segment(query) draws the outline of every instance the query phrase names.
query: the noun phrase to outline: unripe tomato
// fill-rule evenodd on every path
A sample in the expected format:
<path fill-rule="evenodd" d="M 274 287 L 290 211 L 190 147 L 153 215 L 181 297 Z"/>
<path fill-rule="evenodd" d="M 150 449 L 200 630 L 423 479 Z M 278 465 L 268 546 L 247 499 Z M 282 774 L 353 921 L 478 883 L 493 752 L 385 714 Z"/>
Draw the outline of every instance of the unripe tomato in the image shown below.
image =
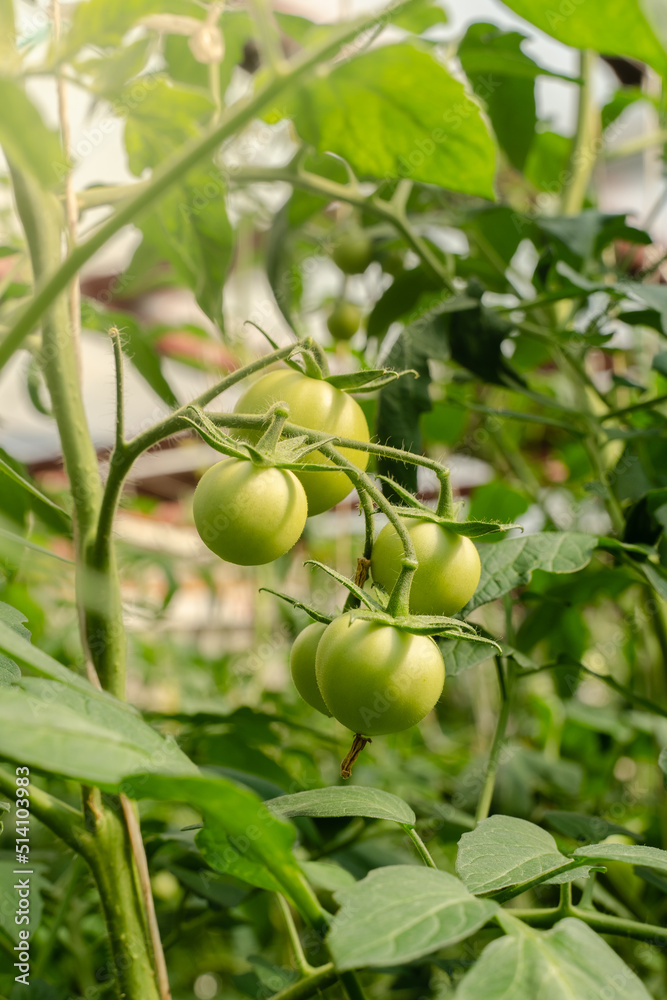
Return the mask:
<path fill-rule="evenodd" d="M 410 610 L 413 614 L 450 616 L 461 610 L 474 594 L 480 579 L 481 567 L 479 554 L 469 537 L 454 533 L 431 521 L 409 518 L 404 521 L 414 545 L 419 566 L 413 577 L 410 595 Z M 372 578 L 389 593 L 392 589 L 400 573 L 403 548 L 400 539 L 390 522 L 381 530 L 373 546 L 371 565 Z"/>
<path fill-rule="evenodd" d="M 250 414 L 265 413 L 276 401 L 284 401 L 290 409 L 289 421 L 304 427 L 365 442 L 369 442 L 369 431 L 362 409 L 353 398 L 323 380 L 311 378 L 291 369 L 282 369 L 268 373 L 251 385 L 236 405 L 235 412 Z M 312 516 L 333 507 L 352 491 L 352 483 L 345 472 L 328 473 L 306 472 L 295 473 L 303 486 L 308 500 L 308 514 Z M 368 462 L 368 453 L 359 450 L 341 449 L 341 453 L 359 468 L 364 470 Z M 332 462 L 317 451 L 307 455 L 306 461 L 310 464 L 332 466 Z M 259 432 L 244 431 L 240 433 L 249 440 L 258 441 Z"/>
<path fill-rule="evenodd" d="M 333 260 L 343 273 L 350 275 L 363 273 L 371 262 L 372 250 L 372 240 L 359 228 L 351 228 L 342 234 L 332 253 Z"/>
<path fill-rule="evenodd" d="M 438 647 L 430 637 L 413 635 L 389 625 L 350 617 L 350 613 L 345 613 L 333 621 L 326 629 L 319 642 L 316 657 L 316 673 L 319 689 L 326 705 L 336 719 L 354 732 L 366 736 L 374 736 L 401 731 L 414 725 L 426 716 L 436 704 L 442 692 L 445 675 L 444 663 Z"/>
<path fill-rule="evenodd" d="M 331 715 L 322 697 L 317 683 L 315 666 L 317 646 L 328 625 L 320 623 L 313 623 L 305 628 L 296 638 L 291 649 L 290 660 L 291 675 L 296 688 L 301 697 L 312 707 L 327 716 Z"/>
<path fill-rule="evenodd" d="M 350 340 L 358 330 L 361 322 L 362 312 L 358 306 L 346 300 L 339 300 L 335 305 L 327 320 L 327 326 L 334 339 L 345 341 Z"/>
<path fill-rule="evenodd" d="M 214 553 L 227 561 L 241 565 L 258 565 L 270 562 L 287 552 L 298 540 L 304 528 L 308 511 L 305 493 L 299 481 L 291 471 L 269 467 L 257 467 L 249 461 L 229 458 L 214 465 L 203 475 L 196 488 L 193 501 L 193 511 L 196 528 L 203 541 Z"/>

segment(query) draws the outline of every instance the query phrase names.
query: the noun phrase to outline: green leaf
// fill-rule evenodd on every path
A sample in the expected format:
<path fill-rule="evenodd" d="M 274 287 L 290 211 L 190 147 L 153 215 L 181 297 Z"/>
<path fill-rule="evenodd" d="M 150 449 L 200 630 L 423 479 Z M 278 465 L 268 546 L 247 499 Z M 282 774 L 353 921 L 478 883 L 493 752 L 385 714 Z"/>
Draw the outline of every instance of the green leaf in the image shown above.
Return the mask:
<path fill-rule="evenodd" d="M 7 935 L 12 942 L 19 942 L 19 931 L 22 926 L 27 929 L 26 925 L 18 925 L 15 920 L 15 916 L 19 901 L 18 893 L 16 887 L 17 881 L 23 877 L 15 872 L 17 866 L 13 858 L 6 859 L 2 858 L 0 862 L 0 927 Z M 39 869 L 35 869 L 31 864 L 32 873 L 24 877 L 29 879 L 29 914 L 30 920 L 29 927 L 31 935 L 36 932 L 41 922 L 43 906 L 41 889 L 45 881 Z"/>
<path fill-rule="evenodd" d="M 146 167 L 154 168 L 184 142 L 195 137 L 213 110 L 212 100 L 205 92 L 176 83 L 163 76 L 152 75 L 142 77 L 139 83 L 130 85 L 115 104 L 115 112 L 126 117 L 125 138 L 129 167 L 136 176 L 140 176 Z"/>
<path fill-rule="evenodd" d="M 62 41 L 57 51 L 60 58 L 72 56 L 85 46 L 109 47 L 118 45 L 127 31 L 135 25 L 141 18 L 153 13 L 172 13 L 195 17 L 197 8 L 186 0 L 132 0 L 132 4 L 120 0 L 87 0 L 87 2 L 77 4 L 73 12 L 69 31 Z"/>
<path fill-rule="evenodd" d="M 571 860 L 560 853 L 553 836 L 539 827 L 524 820 L 507 816 L 495 815 L 480 823 L 475 830 L 462 835 L 459 844 L 456 866 L 457 873 L 470 891 L 476 894 L 483 894 L 499 890 L 505 887 L 520 884 L 551 872 L 555 873 Z"/>
<path fill-rule="evenodd" d="M 454 875 L 430 868 L 404 865 L 393 865 L 374 870 L 364 879 L 351 888 L 337 892 L 336 898 L 341 907 L 334 918 L 327 940 L 337 969 L 341 971 L 365 967 L 382 967 L 411 961 L 469 937 L 491 919 L 498 908 L 491 901 L 475 899 Z"/>
<path fill-rule="evenodd" d="M 123 778 L 130 774 L 151 769 L 191 772 L 194 766 L 173 741 L 166 740 L 141 719 L 140 715 L 129 706 L 87 684 L 87 691 L 44 679 L 25 677 L 17 685 L 4 688 L 0 702 L 0 756 L 43 771 L 64 776 L 111 791 L 117 790 Z"/>
<path fill-rule="evenodd" d="M 7 488 L 4 482 L 5 478 L 10 480 L 21 491 L 29 505 L 47 524 L 54 525 L 66 534 L 71 535 L 72 529 L 71 518 L 69 514 L 39 490 L 33 483 L 23 476 L 0 456 L 0 497 Z"/>
<path fill-rule="evenodd" d="M 547 810 L 544 814 L 544 820 L 551 826 L 563 834 L 579 841 L 584 840 L 595 842 L 601 837 L 606 837 L 612 834 L 621 834 L 635 838 L 641 838 L 638 834 L 602 817 L 585 815 L 580 813 L 556 810 Z"/>
<path fill-rule="evenodd" d="M 309 882 L 317 888 L 323 889 L 332 892 L 350 887 L 355 884 L 355 878 L 348 870 L 335 863 L 321 861 L 307 861 L 302 863 L 302 867 Z"/>
<path fill-rule="evenodd" d="M 226 874 L 232 868 L 235 874 L 244 869 L 247 880 L 254 884 L 253 878 L 261 878 L 274 884 L 297 905 L 303 894 L 302 875 L 291 850 L 294 838 L 294 827 L 272 814 L 255 794 L 223 778 L 213 778 L 202 775 L 188 776 L 173 776 L 146 774 L 131 778 L 122 785 L 129 797 L 185 802 L 200 813 L 204 820 L 204 831 L 198 835 L 198 840 L 207 861 L 215 870 Z"/>
<path fill-rule="evenodd" d="M 47 127 L 37 109 L 18 82 L 0 77 L 0 144 L 6 156 L 16 167 L 32 176 L 45 188 L 52 189 L 60 178 L 59 168 L 64 167 L 64 157 L 57 133 Z"/>
<path fill-rule="evenodd" d="M 27 620 L 26 616 L 19 610 L 4 602 L 0 602 L 0 622 L 4 623 L 18 635 L 29 641 L 31 633 L 24 624 Z M 0 687 L 16 683 L 21 677 L 20 669 L 14 660 L 0 653 Z"/>
<path fill-rule="evenodd" d="M 651 1000 L 649 993 L 635 974 L 597 933 L 577 918 L 567 918 L 558 922 L 550 931 L 542 932 L 529 928 L 517 920 L 512 920 L 513 933 L 488 945 L 476 963 L 463 979 L 455 992 L 453 1000 L 533 1000 L 580 1000 L 584 998 L 622 996 L 624 1000 Z"/>
<path fill-rule="evenodd" d="M 279 815 L 289 817 L 301 816 L 318 817 L 341 817 L 358 816 L 391 821 L 413 827 L 417 821 L 412 809 L 399 797 L 379 789 L 356 786 L 344 787 L 334 787 L 314 789 L 283 796 L 269 800 L 266 804 L 271 811 Z"/>
<path fill-rule="evenodd" d="M 662 872 L 667 874 L 667 851 L 648 846 L 632 844 L 602 843 L 583 846 L 578 848 L 572 853 L 576 856 L 584 856 L 587 860 L 600 861 L 609 860 L 623 862 L 635 865 L 639 865 Z"/>
<path fill-rule="evenodd" d="M 577 48 L 635 58 L 650 65 L 661 74 L 667 72 L 667 55 L 658 35 L 656 21 L 651 17 L 649 4 L 640 0 L 587 0 L 586 4 L 565 6 L 554 5 L 553 0 L 505 0 L 507 6 L 543 31 L 567 45 Z"/>
<path fill-rule="evenodd" d="M 469 27 L 458 48 L 458 57 L 477 97 L 485 103 L 500 147 L 505 151 L 511 164 L 521 171 L 526 160 L 534 135 L 537 120 L 534 87 L 535 78 L 540 72 L 540 67 L 521 51 L 521 44 L 526 37 L 518 32 L 503 32 L 493 24 L 478 22 Z"/>
<path fill-rule="evenodd" d="M 406 43 L 381 47 L 334 65 L 327 73 L 311 78 L 291 94 L 281 116 L 292 118 L 301 138 L 321 152 L 333 152 L 343 157 L 359 177 L 379 179 L 402 177 L 492 199 L 495 168 L 494 144 L 485 127 L 478 107 L 459 83 L 430 54 Z"/>
<path fill-rule="evenodd" d="M 445 663 L 446 675 L 450 677 L 455 676 L 467 669 L 493 658 L 496 654 L 496 650 L 488 646 L 463 639 L 441 639 L 438 644 Z"/>
<path fill-rule="evenodd" d="M 491 545 L 483 545 L 479 548 L 482 567 L 480 582 L 476 592 L 464 611 L 468 613 L 476 608 L 530 582 L 533 571 L 539 569 L 549 573 L 573 573 L 588 565 L 598 541 L 597 536 L 580 532 L 543 532 L 511 539 L 504 539 Z"/>
<path fill-rule="evenodd" d="M 379 443 L 418 453 L 421 449 L 420 415 L 430 410 L 432 404 L 429 390 L 430 380 L 429 359 L 444 360 L 450 355 L 444 320 L 439 314 L 420 319 L 403 330 L 392 347 L 386 359 L 386 366 L 399 370 L 411 369 L 417 372 L 417 378 L 403 378 L 383 388 L 379 394 L 376 423 L 376 430 Z M 378 470 L 412 492 L 416 492 L 416 467 L 379 456 L 378 461 Z M 470 299 L 461 301 L 461 308 L 470 308 Z"/>
<path fill-rule="evenodd" d="M 425 1 L 393 17 L 392 24 L 397 27 L 419 34 L 438 24 L 446 23 L 448 19 L 445 11 L 435 0 L 423 0 Z"/>

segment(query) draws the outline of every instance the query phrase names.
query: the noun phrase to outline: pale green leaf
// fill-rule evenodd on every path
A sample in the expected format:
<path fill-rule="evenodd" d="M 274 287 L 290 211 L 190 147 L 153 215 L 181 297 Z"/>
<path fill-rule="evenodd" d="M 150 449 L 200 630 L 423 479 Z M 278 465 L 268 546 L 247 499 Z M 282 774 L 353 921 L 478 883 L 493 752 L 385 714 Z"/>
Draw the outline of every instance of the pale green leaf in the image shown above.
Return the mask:
<path fill-rule="evenodd" d="M 436 184 L 454 191 L 494 198 L 495 149 L 477 105 L 461 84 L 429 53 L 405 43 L 377 48 L 333 66 L 326 75 L 317 75 L 291 93 L 285 106 L 270 113 L 275 121 L 277 116 L 292 118 L 301 137 L 319 152 L 333 152 L 343 157 L 359 177 L 376 179 L 408 177 L 415 181 Z"/>
<path fill-rule="evenodd" d="M 482 566 L 480 582 L 474 596 L 465 609 L 466 614 L 476 608 L 530 582 L 533 571 L 538 569 L 550 573 L 572 573 L 585 567 L 589 562 L 598 541 L 597 536 L 580 532 L 564 532 L 539 533 L 508 539 L 489 545 L 481 545 L 479 549 Z"/>
<path fill-rule="evenodd" d="M 371 871 L 367 877 L 350 888 L 339 891 L 335 896 L 341 907 L 334 918 L 328 940 L 336 967 L 341 970 L 392 965 L 414 960 L 462 940 L 477 931 L 494 916 L 498 906 L 492 902 L 475 898 L 455 876 L 435 869 L 404 865 L 393 865 Z"/>
<path fill-rule="evenodd" d="M 356 786 L 333 787 L 314 789 L 278 797 L 268 801 L 266 805 L 272 812 L 285 817 L 305 816 L 314 817 L 363 817 L 387 820 L 414 827 L 416 820 L 414 812 L 404 801 L 397 796 L 379 789 Z"/>
<path fill-rule="evenodd" d="M 599 935 L 578 919 L 568 918 L 557 923 L 551 930 L 544 932 L 533 930 L 515 920 L 516 933 L 492 942 L 461 982 L 454 996 L 454 1000 L 562 1000 L 585 1000 L 589 998 L 616 997 L 626 1000 L 651 1000 L 649 993 L 635 974 Z"/>

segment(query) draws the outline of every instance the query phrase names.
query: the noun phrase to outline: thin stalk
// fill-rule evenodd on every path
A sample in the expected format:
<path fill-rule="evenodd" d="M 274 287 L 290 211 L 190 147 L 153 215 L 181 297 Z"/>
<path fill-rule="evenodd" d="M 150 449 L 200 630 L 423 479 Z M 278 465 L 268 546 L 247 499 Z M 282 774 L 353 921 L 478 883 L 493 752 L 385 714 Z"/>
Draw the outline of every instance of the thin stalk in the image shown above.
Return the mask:
<path fill-rule="evenodd" d="M 171 995 L 167 967 L 152 892 L 148 864 L 142 838 L 137 808 L 125 795 L 120 794 L 120 802 L 131 844 L 133 857 L 137 868 L 139 886 L 147 918 L 148 930 L 154 957 L 157 981 L 161 1000 L 171 1000 Z"/>
<path fill-rule="evenodd" d="M 56 73 L 56 81 L 58 109 L 64 160 L 70 162 L 72 148 L 67 96 L 66 82 L 61 66 Z M 71 169 L 69 169 L 64 180 L 65 190 L 64 197 L 66 225 L 68 238 L 68 245 L 70 249 L 76 245 L 77 239 L 78 215 L 79 217 L 77 198 L 74 186 Z M 78 276 L 72 280 L 69 291 L 70 324 L 79 373 L 81 373 L 80 339 L 81 335 L 81 302 L 80 285 Z M 61 7 L 60 0 L 53 0 L 53 13 L 54 39 L 57 45 L 61 32 Z"/>
<path fill-rule="evenodd" d="M 112 341 L 115 365 L 116 405 L 115 434 L 115 450 L 120 451 L 125 448 L 124 394 L 124 369 L 121 336 L 117 326 L 112 326 L 109 331 L 109 335 Z"/>
<path fill-rule="evenodd" d="M 337 981 L 338 975 L 332 963 L 328 963 L 319 967 L 306 977 L 287 987 L 272 996 L 271 1000 L 307 1000 L 329 987 Z"/>
<path fill-rule="evenodd" d="M 504 688 L 504 695 L 491 748 L 489 754 L 485 777 L 475 815 L 477 825 L 488 817 L 494 790 L 496 778 L 510 710 L 514 679 L 514 666 L 510 660 L 507 667 L 507 676 Z"/>
<path fill-rule="evenodd" d="M 81 813 L 53 796 L 30 783 L 28 787 L 31 813 L 75 852 L 87 856 L 89 844 Z M 13 801 L 16 791 L 16 776 L 4 768 L 0 766 L 0 791 Z"/>
<path fill-rule="evenodd" d="M 586 193 L 597 155 L 596 142 L 599 132 L 599 116 L 596 112 L 593 101 L 593 75 L 598 59 L 597 54 L 589 50 L 583 50 L 580 54 L 580 76 L 582 81 L 579 92 L 577 123 L 568 170 L 568 176 L 561 195 L 561 210 L 564 215 L 575 215 L 579 213 L 584 203 Z"/>
<path fill-rule="evenodd" d="M 426 846 L 414 827 L 403 824 L 401 825 L 412 841 L 420 857 L 426 866 L 437 869 L 437 866 Z"/>
<path fill-rule="evenodd" d="M 275 75 L 284 74 L 285 64 L 280 38 L 280 32 L 274 16 L 271 5 L 265 0 L 248 0 L 257 32 L 260 49 L 266 63 Z"/>
<path fill-rule="evenodd" d="M 376 22 L 377 14 L 354 21 L 332 33 L 320 46 L 302 51 L 288 64 L 288 72 L 272 78 L 250 96 L 236 103 L 215 126 L 171 156 L 153 174 L 148 184 L 134 191 L 101 226 L 75 248 L 59 266 L 51 267 L 40 277 L 35 294 L 23 309 L 0 345 L 0 368 L 4 365 L 51 304 L 81 269 L 83 265 L 123 227 L 136 221 L 137 217 L 156 201 L 202 159 L 261 114 L 273 102 L 298 81 L 337 53 L 341 47 Z M 397 14 L 418 4 L 421 0 L 402 0 L 392 8 L 392 14 Z"/>
<path fill-rule="evenodd" d="M 284 919 L 288 935 L 294 956 L 295 962 L 299 971 L 302 976 L 310 976 L 313 972 L 317 971 L 308 961 L 303 950 L 301 942 L 289 905 L 285 899 L 280 893 L 276 897 Z"/>
<path fill-rule="evenodd" d="M 654 398 L 633 404 L 620 409 L 610 411 L 600 417 L 601 422 L 613 419 L 621 419 L 632 413 L 647 409 L 649 409 L 667 402 L 667 393 Z"/>
<path fill-rule="evenodd" d="M 612 916 L 577 906 L 573 906 L 564 911 L 561 907 L 546 909 L 526 909 L 512 908 L 507 911 L 530 926 L 549 928 L 564 917 L 576 917 L 599 933 L 617 935 L 655 943 L 667 941 L 667 927 L 640 923 L 627 919 Z"/>

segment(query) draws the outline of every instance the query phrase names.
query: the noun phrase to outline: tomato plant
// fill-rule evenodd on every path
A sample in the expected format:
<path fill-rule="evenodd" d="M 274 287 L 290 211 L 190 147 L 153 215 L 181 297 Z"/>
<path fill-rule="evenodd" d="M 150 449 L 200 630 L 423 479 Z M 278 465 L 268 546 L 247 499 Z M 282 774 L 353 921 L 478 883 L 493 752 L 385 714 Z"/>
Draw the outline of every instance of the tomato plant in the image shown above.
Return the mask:
<path fill-rule="evenodd" d="M 426 999 L 662 1000 L 667 994 L 667 729 L 667 281 L 664 180 L 666 43 L 660 3 L 520 0 L 485 4 L 485 21 L 448 0 L 398 0 L 345 21 L 310 5 L 152 0 L 25 4 L 0 1 L 0 142 L 3 191 L 0 245 L 0 1000 L 123 997 L 130 1000 Z"/>

